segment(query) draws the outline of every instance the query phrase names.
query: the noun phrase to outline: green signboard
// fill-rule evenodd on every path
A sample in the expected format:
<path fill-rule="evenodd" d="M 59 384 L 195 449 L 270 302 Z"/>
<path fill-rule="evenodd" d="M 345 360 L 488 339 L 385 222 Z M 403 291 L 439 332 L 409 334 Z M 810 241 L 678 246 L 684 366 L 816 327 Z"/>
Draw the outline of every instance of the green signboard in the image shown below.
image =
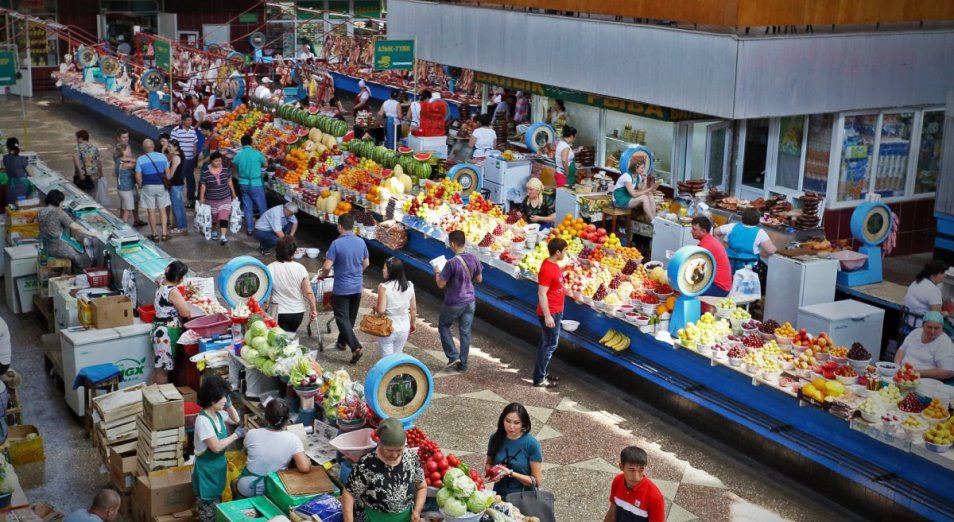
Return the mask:
<path fill-rule="evenodd" d="M 409 70 L 413 69 L 414 63 L 414 40 L 377 40 L 374 45 L 374 69 L 379 70 Z"/>
<path fill-rule="evenodd" d="M 154 49 L 155 63 L 157 68 L 162 70 L 169 71 L 171 67 L 171 54 L 170 45 L 168 42 L 157 40 L 153 44 Z"/>
<path fill-rule="evenodd" d="M 239 23 L 251 24 L 258 23 L 259 19 L 258 12 L 252 12 L 240 13 L 238 20 Z"/>
<path fill-rule="evenodd" d="M 527 81 L 475 71 L 474 78 L 476 82 L 499 86 L 509 90 L 516 90 L 539 95 L 549 98 L 573 102 L 604 109 L 636 115 L 658 120 L 675 122 L 705 118 L 705 116 L 693 112 L 604 96 Z"/>
<path fill-rule="evenodd" d="M 0 51 L 0 86 L 11 86 L 16 84 L 16 63 L 14 51 Z"/>

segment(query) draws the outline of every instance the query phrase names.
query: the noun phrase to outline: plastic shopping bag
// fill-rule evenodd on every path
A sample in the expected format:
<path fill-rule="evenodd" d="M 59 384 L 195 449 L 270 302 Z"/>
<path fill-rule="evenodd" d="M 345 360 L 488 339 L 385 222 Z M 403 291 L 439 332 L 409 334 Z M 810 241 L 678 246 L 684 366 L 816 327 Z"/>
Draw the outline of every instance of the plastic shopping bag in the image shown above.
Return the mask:
<path fill-rule="evenodd" d="M 211 216 L 211 206 L 206 204 L 196 203 L 195 226 L 198 232 L 204 235 L 207 240 L 211 238 L 212 221 Z"/>
<path fill-rule="evenodd" d="M 738 298 L 753 297 L 757 299 L 761 297 L 761 284 L 757 273 L 752 269 L 747 265 L 736 272 L 733 277 L 733 284 L 730 296 L 734 298 Z"/>
<path fill-rule="evenodd" d="M 229 229 L 231 233 L 235 234 L 241 231 L 244 224 L 243 220 L 244 216 L 241 206 L 241 203 L 237 198 L 232 201 L 229 225 Z"/>

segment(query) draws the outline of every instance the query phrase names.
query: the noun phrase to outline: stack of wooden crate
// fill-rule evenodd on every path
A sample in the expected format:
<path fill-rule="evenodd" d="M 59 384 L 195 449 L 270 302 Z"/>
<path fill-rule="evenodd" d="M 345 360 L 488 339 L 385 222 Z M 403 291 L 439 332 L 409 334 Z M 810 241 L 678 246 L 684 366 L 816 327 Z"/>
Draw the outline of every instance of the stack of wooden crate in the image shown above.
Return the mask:
<path fill-rule="evenodd" d="M 140 475 L 147 475 L 154 470 L 176 467 L 184 464 L 183 448 L 186 442 L 184 413 L 183 408 L 184 402 L 182 396 L 173 384 L 146 387 L 142 393 L 142 413 L 134 420 L 138 437 L 137 447 L 138 471 Z"/>
<path fill-rule="evenodd" d="M 145 387 L 142 383 L 115 392 L 95 397 L 93 403 L 96 420 L 92 438 L 97 449 L 104 463 L 108 465 L 111 450 L 127 456 L 135 452 L 138 437 L 136 421 L 142 410 L 143 404 L 142 391 Z"/>

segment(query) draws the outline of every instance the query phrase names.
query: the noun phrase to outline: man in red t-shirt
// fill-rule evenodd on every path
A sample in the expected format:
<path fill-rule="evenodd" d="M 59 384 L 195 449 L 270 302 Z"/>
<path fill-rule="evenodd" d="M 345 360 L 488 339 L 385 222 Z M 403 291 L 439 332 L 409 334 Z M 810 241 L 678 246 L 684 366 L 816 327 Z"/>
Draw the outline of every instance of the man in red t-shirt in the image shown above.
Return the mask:
<path fill-rule="evenodd" d="M 704 216 L 693 217 L 691 233 L 692 237 L 698 241 L 700 247 L 710 252 L 714 256 L 716 273 L 713 283 L 702 295 L 706 296 L 721 297 L 727 296 L 732 288 L 732 278 L 731 265 L 725 248 L 721 241 L 710 233 L 712 226 L 711 220 Z"/>
<path fill-rule="evenodd" d="M 623 473 L 617 475 L 614 479 L 611 487 L 610 506 L 604 518 L 604 522 L 662 522 L 666 521 L 664 498 L 656 485 L 644 474 L 648 459 L 645 451 L 635 446 L 628 446 L 621 451 L 619 467 Z"/>
<path fill-rule="evenodd" d="M 537 312 L 542 334 L 533 374 L 533 386 L 538 387 L 551 388 L 556 386 L 557 379 L 553 376 L 548 377 L 548 366 L 559 341 L 560 329 L 564 306 L 564 294 L 562 270 L 557 263 L 564 258 L 567 245 L 566 241 L 558 238 L 549 241 L 547 246 L 550 257 L 542 262 L 538 275 L 538 303 Z"/>

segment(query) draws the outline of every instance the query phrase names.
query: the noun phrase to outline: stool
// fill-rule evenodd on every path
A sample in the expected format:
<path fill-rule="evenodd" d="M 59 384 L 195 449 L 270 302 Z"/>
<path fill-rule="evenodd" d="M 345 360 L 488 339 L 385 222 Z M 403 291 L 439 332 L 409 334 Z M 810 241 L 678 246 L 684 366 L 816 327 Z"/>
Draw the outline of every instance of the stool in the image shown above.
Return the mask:
<path fill-rule="evenodd" d="M 611 205 L 603 206 L 602 213 L 602 227 L 608 230 L 608 234 L 617 232 L 617 222 L 618 218 L 622 217 L 623 225 L 625 228 L 625 237 L 620 239 L 622 244 L 629 244 L 632 234 L 632 209 L 626 208 L 619 208 Z M 607 218 L 611 218 L 611 224 L 609 228 L 607 226 Z"/>
<path fill-rule="evenodd" d="M 80 382 L 84 389 L 85 407 L 84 422 L 85 434 L 88 439 L 92 429 L 92 421 L 93 399 L 96 395 L 96 391 L 104 391 L 107 393 L 118 391 L 121 375 L 117 369 L 117 374 L 105 380 L 95 383 L 91 381 L 88 377 L 83 376 Z"/>

